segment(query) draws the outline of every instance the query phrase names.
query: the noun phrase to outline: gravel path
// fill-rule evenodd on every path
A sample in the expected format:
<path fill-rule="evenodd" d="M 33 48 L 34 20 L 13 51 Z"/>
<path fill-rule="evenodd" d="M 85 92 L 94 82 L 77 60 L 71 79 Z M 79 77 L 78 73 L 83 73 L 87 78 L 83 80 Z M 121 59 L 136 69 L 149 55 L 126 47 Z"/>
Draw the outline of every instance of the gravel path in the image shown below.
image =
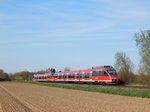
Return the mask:
<path fill-rule="evenodd" d="M 150 112 L 150 99 L 146 98 L 141 98 L 124 96 L 116 95 L 105 94 L 103 93 L 89 92 L 74 90 L 59 88 L 49 87 L 36 85 L 25 83 L 4 82 L 0 82 L 0 112 L 52 112 Z"/>

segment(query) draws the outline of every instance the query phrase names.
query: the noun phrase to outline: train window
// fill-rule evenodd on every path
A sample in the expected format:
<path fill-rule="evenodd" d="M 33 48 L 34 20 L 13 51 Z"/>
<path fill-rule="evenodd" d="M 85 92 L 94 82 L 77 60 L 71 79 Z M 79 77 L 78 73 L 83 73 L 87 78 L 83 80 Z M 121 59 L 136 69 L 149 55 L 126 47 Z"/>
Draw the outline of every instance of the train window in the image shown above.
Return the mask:
<path fill-rule="evenodd" d="M 108 75 L 104 70 L 104 76 L 108 76 Z"/>
<path fill-rule="evenodd" d="M 64 73 L 63 78 L 65 78 L 65 74 Z"/>
<path fill-rule="evenodd" d="M 58 74 L 54 74 L 53 77 L 56 78 L 58 77 Z"/>
<path fill-rule="evenodd" d="M 74 78 L 74 74 L 71 74 L 71 78 Z"/>
<path fill-rule="evenodd" d="M 69 73 L 68 78 L 72 78 L 72 74 L 70 74 Z"/>
<path fill-rule="evenodd" d="M 79 78 L 82 78 L 82 74 L 79 74 Z"/>
<path fill-rule="evenodd" d="M 75 78 L 75 74 L 72 74 L 72 78 Z"/>
<path fill-rule="evenodd" d="M 68 78 L 70 78 L 70 74 L 68 74 Z"/>
<path fill-rule="evenodd" d="M 110 77 L 116 77 L 117 74 L 115 69 L 107 69 L 108 73 L 112 76 Z"/>
<path fill-rule="evenodd" d="M 64 73 L 63 78 L 67 78 L 67 75 L 65 74 Z"/>
<path fill-rule="evenodd" d="M 108 76 L 108 74 L 104 71 L 93 71 L 92 76 Z"/>
<path fill-rule="evenodd" d="M 92 76 L 98 76 L 99 75 L 98 71 L 93 71 L 92 74 Z"/>
<path fill-rule="evenodd" d="M 89 73 L 87 73 L 83 76 L 86 78 L 89 78 L 90 74 L 89 76 Z"/>
<path fill-rule="evenodd" d="M 75 74 L 77 75 L 77 78 L 79 78 L 79 74 Z"/>
<path fill-rule="evenodd" d="M 62 78 L 62 75 L 59 75 L 59 79 Z"/>
<path fill-rule="evenodd" d="M 69 73 L 68 78 L 71 78 L 71 74 L 70 75 Z"/>

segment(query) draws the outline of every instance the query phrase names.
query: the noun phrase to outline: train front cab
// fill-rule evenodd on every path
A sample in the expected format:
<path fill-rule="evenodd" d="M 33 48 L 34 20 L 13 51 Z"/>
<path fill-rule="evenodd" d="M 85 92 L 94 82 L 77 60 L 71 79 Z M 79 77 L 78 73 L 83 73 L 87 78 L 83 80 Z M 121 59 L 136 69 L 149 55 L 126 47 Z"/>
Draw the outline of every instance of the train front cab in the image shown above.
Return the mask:
<path fill-rule="evenodd" d="M 113 68 L 106 68 L 106 70 L 110 77 L 111 77 L 112 83 L 117 83 L 118 81 L 118 76 L 116 70 Z"/>
<path fill-rule="evenodd" d="M 104 82 L 108 83 L 106 82 L 110 83 L 114 83 L 118 82 L 118 79 L 117 74 L 115 70 L 116 69 L 110 68 L 112 69 L 108 68 L 110 69 L 103 68 L 102 69 L 98 69 L 93 71 L 92 74 L 92 80 L 94 80 L 96 82 Z"/>

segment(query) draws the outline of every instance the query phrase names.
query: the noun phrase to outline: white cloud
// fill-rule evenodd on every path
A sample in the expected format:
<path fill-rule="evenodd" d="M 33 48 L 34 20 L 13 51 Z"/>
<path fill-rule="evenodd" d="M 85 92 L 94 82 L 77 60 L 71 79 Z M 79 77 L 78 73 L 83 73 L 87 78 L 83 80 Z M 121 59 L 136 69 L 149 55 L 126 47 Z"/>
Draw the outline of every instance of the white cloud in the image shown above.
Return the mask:
<path fill-rule="evenodd" d="M 147 2 L 136 0 L 95 0 L 99 3 L 101 3 L 101 2 L 105 5 L 105 9 L 103 10 L 105 10 L 103 14 L 104 16 L 111 17 L 109 18 L 120 20 L 118 19 L 126 20 L 139 21 L 143 20 L 141 21 L 148 20 L 150 17 L 150 12 L 149 14 L 150 7 L 145 3 Z"/>

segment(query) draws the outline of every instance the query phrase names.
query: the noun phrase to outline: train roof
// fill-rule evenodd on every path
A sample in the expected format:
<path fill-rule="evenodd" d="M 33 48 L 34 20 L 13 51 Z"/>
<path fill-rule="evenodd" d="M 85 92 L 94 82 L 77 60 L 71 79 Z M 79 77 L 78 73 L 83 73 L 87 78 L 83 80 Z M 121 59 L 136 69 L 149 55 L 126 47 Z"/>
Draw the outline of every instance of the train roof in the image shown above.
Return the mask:
<path fill-rule="evenodd" d="M 88 73 L 92 71 L 94 71 L 100 69 L 104 70 L 109 68 L 110 70 L 110 68 L 113 69 L 113 67 L 108 65 L 104 65 L 106 66 L 99 66 L 93 67 L 90 69 L 78 70 L 72 71 L 58 72 L 54 73 L 57 74 L 61 74 L 59 75 L 64 74 L 68 74 L 71 73 L 69 74 L 76 73 L 84 73 L 82 72 L 87 73 Z"/>
<path fill-rule="evenodd" d="M 99 66 L 93 67 L 90 69 L 79 70 L 71 71 L 59 72 L 53 73 L 56 74 L 62 75 L 65 74 L 69 74 L 80 73 L 84 73 L 82 72 L 87 73 L 89 73 L 93 71 L 101 69 L 102 70 L 109 69 L 107 68 L 112 69 L 113 69 L 113 67 L 108 65 L 103 65 L 105 66 Z M 47 73 L 43 74 L 37 74 L 34 76 L 41 76 L 52 75 L 52 73 Z"/>

